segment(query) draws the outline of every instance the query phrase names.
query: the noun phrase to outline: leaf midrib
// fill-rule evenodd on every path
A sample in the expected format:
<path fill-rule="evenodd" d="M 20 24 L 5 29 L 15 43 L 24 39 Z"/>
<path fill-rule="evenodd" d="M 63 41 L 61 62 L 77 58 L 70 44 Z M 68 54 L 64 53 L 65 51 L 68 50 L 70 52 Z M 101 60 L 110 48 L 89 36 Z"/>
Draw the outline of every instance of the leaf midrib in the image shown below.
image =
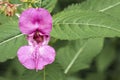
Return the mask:
<path fill-rule="evenodd" d="M 70 63 L 64 71 L 64 72 L 66 75 L 74 63 L 78 58 L 78 56 L 82 53 L 86 46 L 87 42 L 87 41 L 83 44 L 82 48 L 81 46 L 80 48 L 73 58 L 70 62 Z"/>
<path fill-rule="evenodd" d="M 52 25 L 58 25 L 62 24 L 67 25 L 74 25 L 72 24 L 77 25 L 81 25 L 94 27 L 98 26 L 98 27 L 110 29 L 115 31 L 120 32 L 120 30 L 119 30 L 115 28 L 110 27 L 103 25 L 94 24 L 86 23 L 57 23 Z"/>
<path fill-rule="evenodd" d="M 18 34 L 20 35 L 17 35 L 8 39 L 4 40 L 5 41 L 0 42 L 0 46 L 3 44 L 15 39 L 19 37 L 23 36 L 23 34 Z"/>

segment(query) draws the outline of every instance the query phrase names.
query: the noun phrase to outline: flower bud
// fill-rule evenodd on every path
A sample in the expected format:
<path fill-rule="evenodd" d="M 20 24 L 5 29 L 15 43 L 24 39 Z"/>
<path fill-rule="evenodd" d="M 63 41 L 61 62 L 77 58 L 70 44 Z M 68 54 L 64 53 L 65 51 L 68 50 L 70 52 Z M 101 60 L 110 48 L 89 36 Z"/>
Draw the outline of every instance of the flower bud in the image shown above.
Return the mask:
<path fill-rule="evenodd" d="M 9 16 L 13 16 L 15 13 L 17 9 L 17 6 L 19 5 L 15 4 L 8 4 L 5 9 L 5 15 Z"/>
<path fill-rule="evenodd" d="M 4 12 L 5 14 L 5 15 L 9 16 L 13 16 L 14 15 L 16 11 L 18 6 L 20 6 L 20 4 L 12 4 L 7 1 L 2 2 L 4 1 L 0 1 L 0 12 Z"/>

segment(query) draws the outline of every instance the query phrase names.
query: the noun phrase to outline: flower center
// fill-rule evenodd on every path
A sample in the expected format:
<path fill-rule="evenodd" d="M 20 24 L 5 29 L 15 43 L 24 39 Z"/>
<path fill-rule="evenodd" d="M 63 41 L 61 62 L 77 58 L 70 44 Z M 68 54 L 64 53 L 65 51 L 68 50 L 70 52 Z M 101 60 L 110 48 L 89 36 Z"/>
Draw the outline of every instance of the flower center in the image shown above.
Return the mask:
<path fill-rule="evenodd" d="M 43 42 L 43 36 L 41 35 L 40 34 L 38 31 L 36 31 L 33 37 L 34 40 L 39 44 L 41 42 Z"/>

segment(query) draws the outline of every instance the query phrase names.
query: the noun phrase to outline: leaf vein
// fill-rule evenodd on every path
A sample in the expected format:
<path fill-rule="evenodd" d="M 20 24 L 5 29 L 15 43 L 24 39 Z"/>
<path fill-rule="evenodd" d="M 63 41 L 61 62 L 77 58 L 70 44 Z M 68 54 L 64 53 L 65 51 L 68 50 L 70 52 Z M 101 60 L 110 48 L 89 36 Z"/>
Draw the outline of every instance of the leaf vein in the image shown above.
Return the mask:
<path fill-rule="evenodd" d="M 107 7 L 98 11 L 103 12 L 116 6 L 120 5 L 120 2 L 118 2 L 114 4 Z"/>
<path fill-rule="evenodd" d="M 62 24 L 67 25 L 69 24 L 74 25 L 81 25 L 92 26 L 96 26 L 109 29 L 119 32 L 120 32 L 120 30 L 113 28 L 103 25 L 99 25 L 87 23 L 56 23 L 52 25 L 58 25 Z"/>
<path fill-rule="evenodd" d="M 0 42 L 0 46 L 1 45 L 10 41 L 19 37 L 23 36 L 23 34 L 18 34 L 20 35 L 17 35 L 8 39 L 4 41 Z"/>
<path fill-rule="evenodd" d="M 67 74 L 70 69 L 79 56 L 85 48 L 85 47 L 87 43 L 88 42 L 84 43 L 84 44 L 78 51 L 71 61 L 70 63 L 65 70 L 64 73 Z"/>

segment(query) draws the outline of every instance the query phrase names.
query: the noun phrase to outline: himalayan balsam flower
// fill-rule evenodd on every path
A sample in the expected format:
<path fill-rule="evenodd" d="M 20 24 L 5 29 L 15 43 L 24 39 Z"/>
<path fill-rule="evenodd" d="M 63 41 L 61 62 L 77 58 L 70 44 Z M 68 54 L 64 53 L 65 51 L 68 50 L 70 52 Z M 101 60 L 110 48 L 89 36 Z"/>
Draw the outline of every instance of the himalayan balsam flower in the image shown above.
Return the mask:
<path fill-rule="evenodd" d="M 32 69 L 41 70 L 46 66 L 44 65 L 50 64 L 54 61 L 55 57 L 55 53 L 56 55 L 54 48 L 53 48 L 50 46 L 48 46 L 48 43 L 50 39 L 50 34 L 52 27 L 52 18 L 49 12 L 46 10 L 42 8 L 36 8 L 38 9 L 33 8 L 29 8 L 31 9 L 26 10 L 20 15 L 19 22 L 19 26 L 20 30 L 22 33 L 27 35 L 28 44 L 30 45 L 23 46 L 19 49 L 17 54 L 18 56 L 19 61 L 28 69 Z"/>

